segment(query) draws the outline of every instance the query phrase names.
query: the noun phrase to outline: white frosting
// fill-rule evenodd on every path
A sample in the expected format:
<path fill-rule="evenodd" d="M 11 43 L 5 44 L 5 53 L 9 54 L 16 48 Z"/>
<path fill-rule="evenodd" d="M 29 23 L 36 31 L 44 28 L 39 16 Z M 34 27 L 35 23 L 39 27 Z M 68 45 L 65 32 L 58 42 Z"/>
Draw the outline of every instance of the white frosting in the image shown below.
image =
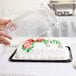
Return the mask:
<path fill-rule="evenodd" d="M 28 51 L 24 50 L 21 49 L 22 45 L 19 47 L 14 57 L 12 58 L 17 59 L 31 60 L 60 60 L 69 59 L 69 53 L 68 48 L 64 47 L 63 48 L 59 48 L 58 49 L 57 44 L 51 44 L 50 47 L 45 45 L 44 43 L 35 43 L 34 48 L 31 48 L 33 49 L 29 51 L 31 52 L 26 52 Z"/>

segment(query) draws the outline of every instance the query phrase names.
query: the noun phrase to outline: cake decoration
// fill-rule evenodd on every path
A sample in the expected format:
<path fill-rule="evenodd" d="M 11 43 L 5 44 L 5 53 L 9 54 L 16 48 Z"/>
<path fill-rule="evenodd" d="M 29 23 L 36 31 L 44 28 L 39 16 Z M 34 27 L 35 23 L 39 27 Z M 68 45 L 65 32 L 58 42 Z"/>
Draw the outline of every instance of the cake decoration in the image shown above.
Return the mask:
<path fill-rule="evenodd" d="M 37 43 L 43 43 L 48 47 L 52 46 L 50 45 L 53 44 L 51 45 L 56 44 L 58 48 L 63 48 L 63 47 L 60 41 L 56 40 L 47 40 L 43 38 L 36 38 L 38 39 L 33 40 L 35 39 L 30 39 L 26 40 L 22 46 L 22 50 L 28 52 L 29 52 L 34 48 L 34 44 Z"/>
<path fill-rule="evenodd" d="M 60 60 L 58 61 L 63 60 L 68 60 L 70 56 L 69 53 L 69 51 L 65 44 L 63 44 L 62 45 L 61 40 L 54 39 L 45 37 L 46 38 L 40 37 L 38 38 L 33 38 L 25 39 L 25 41 L 18 47 L 16 52 L 13 58 L 13 59 L 18 60 L 29 60 L 30 61 L 35 60 L 33 61 L 37 60 L 35 61 L 40 60 L 41 62 L 41 60 L 45 61 L 46 60 L 57 60 L 55 61 Z"/>

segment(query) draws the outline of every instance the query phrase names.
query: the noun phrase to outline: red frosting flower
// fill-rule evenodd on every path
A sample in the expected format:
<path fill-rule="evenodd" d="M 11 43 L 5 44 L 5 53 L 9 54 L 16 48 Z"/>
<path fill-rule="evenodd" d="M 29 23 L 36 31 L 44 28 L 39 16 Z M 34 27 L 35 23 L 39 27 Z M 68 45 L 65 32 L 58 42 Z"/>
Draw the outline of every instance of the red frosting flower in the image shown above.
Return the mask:
<path fill-rule="evenodd" d="M 32 45 L 33 44 L 29 41 L 27 41 L 23 44 L 26 45 L 24 44 L 28 44 Z"/>
<path fill-rule="evenodd" d="M 45 41 L 45 39 L 43 38 L 37 38 L 37 41 Z"/>
<path fill-rule="evenodd" d="M 30 41 L 26 41 L 24 44 L 24 48 L 28 49 L 32 48 L 32 43 Z"/>
<path fill-rule="evenodd" d="M 36 42 L 32 39 L 28 39 L 27 41 L 29 41 L 33 43 Z"/>
<path fill-rule="evenodd" d="M 26 44 L 25 43 L 24 48 L 28 49 L 32 48 L 32 45 L 28 44 Z"/>

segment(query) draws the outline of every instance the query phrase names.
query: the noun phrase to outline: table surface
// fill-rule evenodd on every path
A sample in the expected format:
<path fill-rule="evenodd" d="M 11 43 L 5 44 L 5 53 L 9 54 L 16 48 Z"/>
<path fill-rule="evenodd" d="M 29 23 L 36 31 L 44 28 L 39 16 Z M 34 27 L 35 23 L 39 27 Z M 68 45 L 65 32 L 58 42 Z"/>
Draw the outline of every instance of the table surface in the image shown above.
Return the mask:
<path fill-rule="evenodd" d="M 71 49 L 73 57 L 73 61 L 69 63 L 50 63 L 52 62 L 48 63 L 37 63 L 31 62 L 33 63 L 27 62 L 11 62 L 8 60 L 12 53 L 15 51 L 16 47 L 10 47 L 2 46 L 1 44 L 0 48 L 1 47 L 0 51 L 3 51 L 1 53 L 2 55 L 0 57 L 0 76 L 26 76 L 24 75 L 29 76 L 76 76 L 76 70 L 73 66 L 74 61 L 76 64 L 76 47 L 75 49 L 76 45 L 76 38 L 75 37 L 71 38 L 73 37 L 69 38 L 68 36 L 68 38 L 64 37 L 62 38 L 55 38 L 59 40 L 60 40 L 66 45 L 71 47 Z"/>

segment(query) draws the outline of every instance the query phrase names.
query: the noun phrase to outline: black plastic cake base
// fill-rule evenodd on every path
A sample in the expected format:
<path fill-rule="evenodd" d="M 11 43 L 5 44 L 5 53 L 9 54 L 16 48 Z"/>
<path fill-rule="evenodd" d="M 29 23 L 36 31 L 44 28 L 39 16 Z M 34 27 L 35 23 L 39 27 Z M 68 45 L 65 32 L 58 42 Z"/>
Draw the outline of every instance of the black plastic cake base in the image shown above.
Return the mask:
<path fill-rule="evenodd" d="M 17 48 L 14 53 L 10 56 L 9 61 L 16 62 L 61 62 L 66 63 L 71 62 L 73 58 L 72 59 L 72 55 L 71 50 L 69 46 L 65 46 L 68 48 L 69 54 L 69 59 L 67 60 L 27 60 L 23 59 L 25 60 L 19 59 L 13 59 L 13 57 L 15 54 L 17 50 Z"/>

